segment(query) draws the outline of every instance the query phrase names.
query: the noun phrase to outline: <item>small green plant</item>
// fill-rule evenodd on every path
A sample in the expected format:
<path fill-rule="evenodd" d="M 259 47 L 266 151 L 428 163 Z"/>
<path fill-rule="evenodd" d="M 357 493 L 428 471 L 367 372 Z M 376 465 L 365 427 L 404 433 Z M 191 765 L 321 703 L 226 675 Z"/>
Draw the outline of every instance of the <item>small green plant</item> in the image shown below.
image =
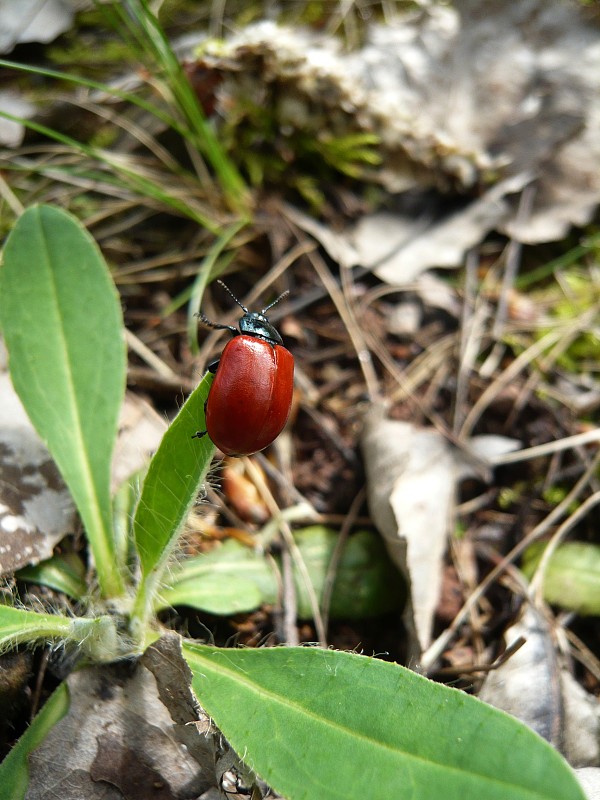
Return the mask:
<path fill-rule="evenodd" d="M 18 123 L 57 145 L 50 158 L 36 159 L 29 156 L 15 164 L 10 157 L 3 161 L 4 169 L 22 171 L 28 169 L 39 174 L 52 173 L 54 181 L 92 183 L 97 192 L 128 197 L 153 210 L 158 208 L 176 216 L 190 219 L 211 233 L 220 233 L 224 222 L 235 220 L 242 228 L 252 217 L 252 197 L 233 160 L 226 151 L 213 127 L 206 118 L 199 101 L 155 14 L 146 0 L 131 0 L 127 3 L 99 4 L 98 11 L 120 36 L 118 53 L 126 52 L 146 76 L 135 89 L 126 90 L 63 70 L 54 70 L 0 59 L 0 65 L 18 74 L 32 74 L 49 81 L 44 87 L 43 103 L 48 104 L 50 98 L 76 106 L 81 103 L 63 90 L 68 85 L 91 91 L 86 106 L 104 126 L 87 140 L 77 138 L 37 121 L 21 118 L 0 110 L 0 116 Z M 158 137 L 146 129 L 153 126 L 135 123 L 132 112 L 150 118 L 160 132 L 170 131 L 180 138 L 184 153 L 175 156 L 162 145 Z M 120 153 L 114 146 L 114 139 L 125 134 L 134 147 Z M 116 114 L 102 100 L 93 100 L 93 92 L 122 105 Z M 69 157 L 63 160 L 65 150 Z"/>
<path fill-rule="evenodd" d="M 124 333 L 118 298 L 105 262 L 93 240 L 73 217 L 52 207 L 38 206 L 25 211 L 7 240 L 0 275 L 0 315 L 13 382 L 30 417 L 58 465 L 80 512 L 96 574 L 90 586 L 70 563 L 53 562 L 49 581 L 77 595 L 84 613 L 79 618 L 45 613 L 13 604 L 0 605 L 0 644 L 4 650 L 25 643 L 70 642 L 93 664 L 136 657 L 161 635 L 157 614 L 169 589 L 168 565 L 189 512 L 205 478 L 214 448 L 207 440 L 192 440 L 190 433 L 204 425 L 203 406 L 210 380 L 207 376 L 181 408 L 148 467 L 127 541 L 112 521 L 109 470 L 125 382 Z M 183 653 L 192 671 L 192 686 L 202 706 L 253 770 L 287 798 L 369 797 L 375 800 L 392 797 L 420 799 L 484 797 L 488 800 L 583 800 L 582 791 L 567 765 L 550 746 L 518 721 L 460 692 L 432 682 L 400 666 L 360 655 L 309 648 L 220 649 L 182 638 Z M 3 798 L 24 798 L 28 786 L 27 756 L 69 707 L 68 691 L 58 689 L 0 767 Z M 194 579 L 180 582 L 176 602 L 193 604 Z"/>

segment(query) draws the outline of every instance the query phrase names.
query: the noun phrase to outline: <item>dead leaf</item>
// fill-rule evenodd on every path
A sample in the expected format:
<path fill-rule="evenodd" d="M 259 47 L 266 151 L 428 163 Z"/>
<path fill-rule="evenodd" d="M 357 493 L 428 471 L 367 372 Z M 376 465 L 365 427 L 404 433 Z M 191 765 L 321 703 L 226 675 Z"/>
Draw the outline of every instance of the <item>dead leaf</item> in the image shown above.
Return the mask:
<path fill-rule="evenodd" d="M 34 564 L 51 557 L 55 545 L 75 528 L 77 517 L 69 492 L 47 450 L 30 423 L 7 373 L 0 371 L 0 574 L 7 574 L 29 564 Z"/>
<path fill-rule="evenodd" d="M 390 556 L 404 577 L 409 588 L 409 598 L 403 615 L 412 646 L 411 658 L 417 659 L 430 642 L 434 615 L 440 599 L 443 560 L 454 511 L 457 484 L 462 478 L 487 472 L 484 463 L 478 461 L 481 452 L 487 452 L 484 436 L 476 437 L 472 453 L 466 448 L 462 451 L 452 445 L 435 429 L 420 429 L 410 423 L 386 419 L 382 408 L 374 407 L 367 416 L 362 441 L 367 477 L 368 498 L 371 515 L 384 540 Z M 498 447 L 515 450 L 519 443 L 502 437 L 490 437 L 494 439 L 489 452 L 496 452 Z"/>
<path fill-rule="evenodd" d="M 157 413 L 145 399 L 127 391 L 120 415 L 118 436 L 113 459 L 111 478 L 111 485 L 113 492 L 131 476 L 146 466 L 157 448 L 167 427 L 167 421 Z"/>
<path fill-rule="evenodd" d="M 365 165 L 362 177 L 382 183 L 394 197 L 386 199 L 386 213 L 377 214 L 359 225 L 341 234 L 315 226 L 311 231 L 338 263 L 348 266 L 358 263 L 374 268 L 381 279 L 400 285 L 430 266 L 457 266 L 467 249 L 479 243 L 490 229 L 502 231 L 522 242 L 535 243 L 563 238 L 571 226 L 589 222 L 600 199 L 600 90 L 596 77 L 600 71 L 600 29 L 594 17 L 580 4 L 563 0 L 497 0 L 483 5 L 472 0 L 458 0 L 452 4 L 429 4 L 397 14 L 388 24 L 365 25 L 363 47 L 347 53 L 331 36 L 278 26 L 268 21 L 250 26 L 223 43 L 203 48 L 203 67 L 216 69 L 223 79 L 217 94 L 217 108 L 226 119 L 228 110 L 252 102 L 272 113 L 284 140 L 296 130 L 318 142 L 326 134 L 329 140 L 364 133 L 379 135 L 381 166 Z M 533 188 L 533 210 L 524 218 L 517 213 L 520 191 L 530 182 Z"/>
<path fill-rule="evenodd" d="M 600 768 L 585 768 L 576 770 L 577 777 L 583 789 L 588 800 L 600 800 Z"/>
<path fill-rule="evenodd" d="M 85 669 L 69 675 L 70 709 L 64 718 L 57 723 L 41 746 L 30 756 L 30 779 L 27 800 L 82 800 L 146 800 L 151 796 L 164 800 L 194 800 L 217 784 L 215 773 L 215 733 L 200 734 L 191 723 L 199 718 L 199 710 L 189 688 L 189 670 L 181 655 L 179 637 L 171 633 L 153 645 L 139 661 Z"/>
<path fill-rule="evenodd" d="M 11 90 L 2 90 L 0 93 L 0 111 L 5 112 L 13 116 L 24 118 L 31 118 L 34 114 L 36 110 L 35 106 Z M 16 148 L 22 143 L 25 133 L 25 127 L 18 122 L 4 117 L 0 117 L 0 144 L 10 148 Z"/>
<path fill-rule="evenodd" d="M 479 695 L 480 699 L 518 718 L 562 752 L 564 745 L 564 707 L 560 684 L 560 667 L 548 624 L 539 612 L 528 606 L 520 621 L 507 630 L 505 635 L 507 646 L 521 637 L 525 639 L 525 644 L 504 663 L 486 676 Z"/>
<path fill-rule="evenodd" d="M 9 0 L 0 0 L 0 53 L 8 53 L 18 44 L 32 42 L 48 43 L 52 41 L 71 27 L 75 12 L 75 2 L 67 0 L 22 0 L 17 4 Z"/>
<path fill-rule="evenodd" d="M 9 53 L 18 43 L 33 42 L 48 43 L 70 28 L 74 17 L 74 3 L 66 0 L 21 0 L 17 3 L 12 0 L 0 0 L 0 53 Z"/>
<path fill-rule="evenodd" d="M 561 672 L 561 687 L 563 695 L 565 714 L 564 754 L 569 763 L 574 767 L 578 768 L 598 766 L 600 762 L 600 708 L 597 697 L 587 692 L 569 671 L 563 668 Z"/>
<path fill-rule="evenodd" d="M 499 227 L 512 213 L 508 198 L 523 189 L 530 179 L 526 173 L 499 183 L 461 211 L 448 213 L 424 225 L 422 220 L 411 221 L 405 217 L 388 213 L 371 215 L 364 218 L 347 235 L 355 242 L 359 255 L 359 264 L 370 269 L 384 282 L 401 286 L 414 280 L 427 268 L 432 266 L 450 268 L 459 266 L 463 263 L 465 252 L 479 243 L 486 234 Z M 374 244 L 375 239 L 388 243 L 388 252 L 376 259 L 369 254 L 375 253 Z"/>
<path fill-rule="evenodd" d="M 549 623 L 535 608 L 529 606 L 520 620 L 505 632 L 506 645 L 523 636 L 525 644 L 497 669 L 487 675 L 479 695 L 481 699 L 511 714 L 522 721 L 554 745 L 565 757 L 573 767 L 592 767 L 600 763 L 600 709 L 596 698 L 585 691 L 561 662 Z"/>

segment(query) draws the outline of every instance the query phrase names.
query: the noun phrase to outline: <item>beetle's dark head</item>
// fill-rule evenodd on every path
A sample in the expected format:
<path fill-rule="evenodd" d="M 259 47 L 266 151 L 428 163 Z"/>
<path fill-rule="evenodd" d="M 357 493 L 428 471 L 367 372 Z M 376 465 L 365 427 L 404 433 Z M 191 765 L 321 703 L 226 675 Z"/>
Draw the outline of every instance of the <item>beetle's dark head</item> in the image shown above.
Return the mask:
<path fill-rule="evenodd" d="M 269 321 L 265 312 L 271 308 L 282 299 L 288 295 L 288 291 L 284 292 L 265 308 L 258 312 L 252 312 L 247 309 L 233 293 L 222 281 L 218 280 L 219 283 L 242 309 L 245 313 L 241 318 L 239 324 L 239 330 L 241 334 L 252 336 L 265 340 L 273 345 L 283 345 L 283 341 L 281 336 L 277 330 Z M 215 326 L 213 323 L 213 327 L 226 327 L 234 333 L 237 331 L 231 326 Z"/>
<path fill-rule="evenodd" d="M 263 312 L 247 312 L 240 318 L 239 327 L 241 333 L 263 339 L 274 345 L 278 344 L 282 345 L 283 341 L 281 336 L 277 330 L 269 321 Z"/>

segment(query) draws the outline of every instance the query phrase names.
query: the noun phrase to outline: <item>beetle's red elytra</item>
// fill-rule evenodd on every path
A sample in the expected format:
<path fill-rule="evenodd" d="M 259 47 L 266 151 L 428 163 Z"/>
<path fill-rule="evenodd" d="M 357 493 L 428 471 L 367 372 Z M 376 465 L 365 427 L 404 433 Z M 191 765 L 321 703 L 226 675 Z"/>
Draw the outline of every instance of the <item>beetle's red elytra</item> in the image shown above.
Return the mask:
<path fill-rule="evenodd" d="M 201 313 L 201 321 L 213 328 L 230 330 L 235 337 L 224 347 L 205 406 L 207 430 L 195 433 L 193 438 L 200 438 L 207 434 L 215 445 L 226 455 L 235 456 L 251 455 L 262 450 L 274 441 L 284 428 L 290 412 L 293 392 L 294 358 L 284 346 L 281 336 L 265 315 L 266 311 L 285 296 L 287 291 L 260 312 L 250 312 L 220 280 L 219 282 L 245 312 L 239 321 L 239 328 L 212 322 Z"/>

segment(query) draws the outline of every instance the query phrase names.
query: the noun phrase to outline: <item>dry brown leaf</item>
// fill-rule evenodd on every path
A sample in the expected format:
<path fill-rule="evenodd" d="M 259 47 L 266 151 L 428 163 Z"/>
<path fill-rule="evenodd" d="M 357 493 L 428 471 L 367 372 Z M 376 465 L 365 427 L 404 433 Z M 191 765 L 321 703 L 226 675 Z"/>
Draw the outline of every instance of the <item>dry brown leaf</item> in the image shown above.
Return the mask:
<path fill-rule="evenodd" d="M 409 588 L 408 600 L 404 614 L 404 621 L 411 640 L 411 658 L 416 659 L 430 643 L 434 614 L 440 598 L 443 562 L 449 533 L 452 529 L 457 484 L 462 478 L 487 471 L 482 458 L 518 448 L 518 442 L 502 437 L 477 437 L 468 444 L 471 452 L 453 447 L 437 430 L 418 428 L 410 423 L 386 419 L 382 408 L 374 407 L 367 417 L 362 442 L 366 470 L 369 506 L 372 518 L 384 540 L 390 556 L 404 577 Z"/>
<path fill-rule="evenodd" d="M 217 735 L 208 728 L 201 735 L 191 723 L 198 719 L 198 707 L 189 688 L 190 672 L 181 655 L 179 637 L 170 634 L 152 646 L 138 662 L 83 669 L 68 676 L 70 707 L 64 718 L 57 723 L 43 743 L 30 757 L 30 779 L 27 800 L 82 800 L 146 800 L 150 797 L 166 800 L 193 800 L 216 785 L 215 764 Z"/>
<path fill-rule="evenodd" d="M 34 564 L 51 557 L 56 544 L 75 528 L 77 517 L 69 492 L 47 450 L 32 426 L 13 388 L 7 372 L 0 372 L 0 574 L 7 574 L 27 565 Z"/>
<path fill-rule="evenodd" d="M 381 182 L 396 198 L 386 201 L 387 215 L 370 218 L 373 235 L 352 229 L 341 235 L 318 228 L 311 232 L 340 264 L 376 267 L 380 278 L 400 285 L 428 267 L 459 265 L 465 252 L 494 228 L 531 244 L 563 238 L 570 226 L 588 223 L 600 199 L 600 83 L 600 24 L 578 3 L 565 0 L 497 0 L 483 4 L 468 0 L 457 0 L 452 5 L 427 3 L 419 9 L 397 14 L 389 25 L 373 24 L 365 28 L 366 42 L 358 51 L 346 52 L 332 37 L 264 22 L 247 28 L 222 45 L 207 48 L 205 63 L 225 76 L 219 94 L 221 113 L 249 102 L 268 107 L 282 132 L 301 131 L 304 136 L 334 140 L 358 133 L 376 133 L 380 138 L 381 166 L 364 167 L 364 177 Z M 519 192 L 529 181 L 534 187 L 533 208 L 524 219 L 517 214 Z"/>
<path fill-rule="evenodd" d="M 479 695 L 481 699 L 517 717 L 559 749 L 573 767 L 597 766 L 600 762 L 600 709 L 596 698 L 586 692 L 561 663 L 548 621 L 533 607 L 529 606 L 520 620 L 506 631 L 505 639 L 508 646 L 522 636 L 526 643 L 504 663 L 487 675 Z"/>
<path fill-rule="evenodd" d="M 120 415 L 118 436 L 113 459 L 111 477 L 111 486 L 114 491 L 126 480 L 145 466 L 157 448 L 167 427 L 167 421 L 157 413 L 145 399 L 131 393 L 127 392 Z"/>
<path fill-rule="evenodd" d="M 17 3 L 12 0 L 0 0 L 0 53 L 9 53 L 18 44 L 28 42 L 39 42 L 46 43 L 51 41 L 70 28 L 74 17 L 75 6 L 74 2 L 67 0 L 21 0 Z"/>

